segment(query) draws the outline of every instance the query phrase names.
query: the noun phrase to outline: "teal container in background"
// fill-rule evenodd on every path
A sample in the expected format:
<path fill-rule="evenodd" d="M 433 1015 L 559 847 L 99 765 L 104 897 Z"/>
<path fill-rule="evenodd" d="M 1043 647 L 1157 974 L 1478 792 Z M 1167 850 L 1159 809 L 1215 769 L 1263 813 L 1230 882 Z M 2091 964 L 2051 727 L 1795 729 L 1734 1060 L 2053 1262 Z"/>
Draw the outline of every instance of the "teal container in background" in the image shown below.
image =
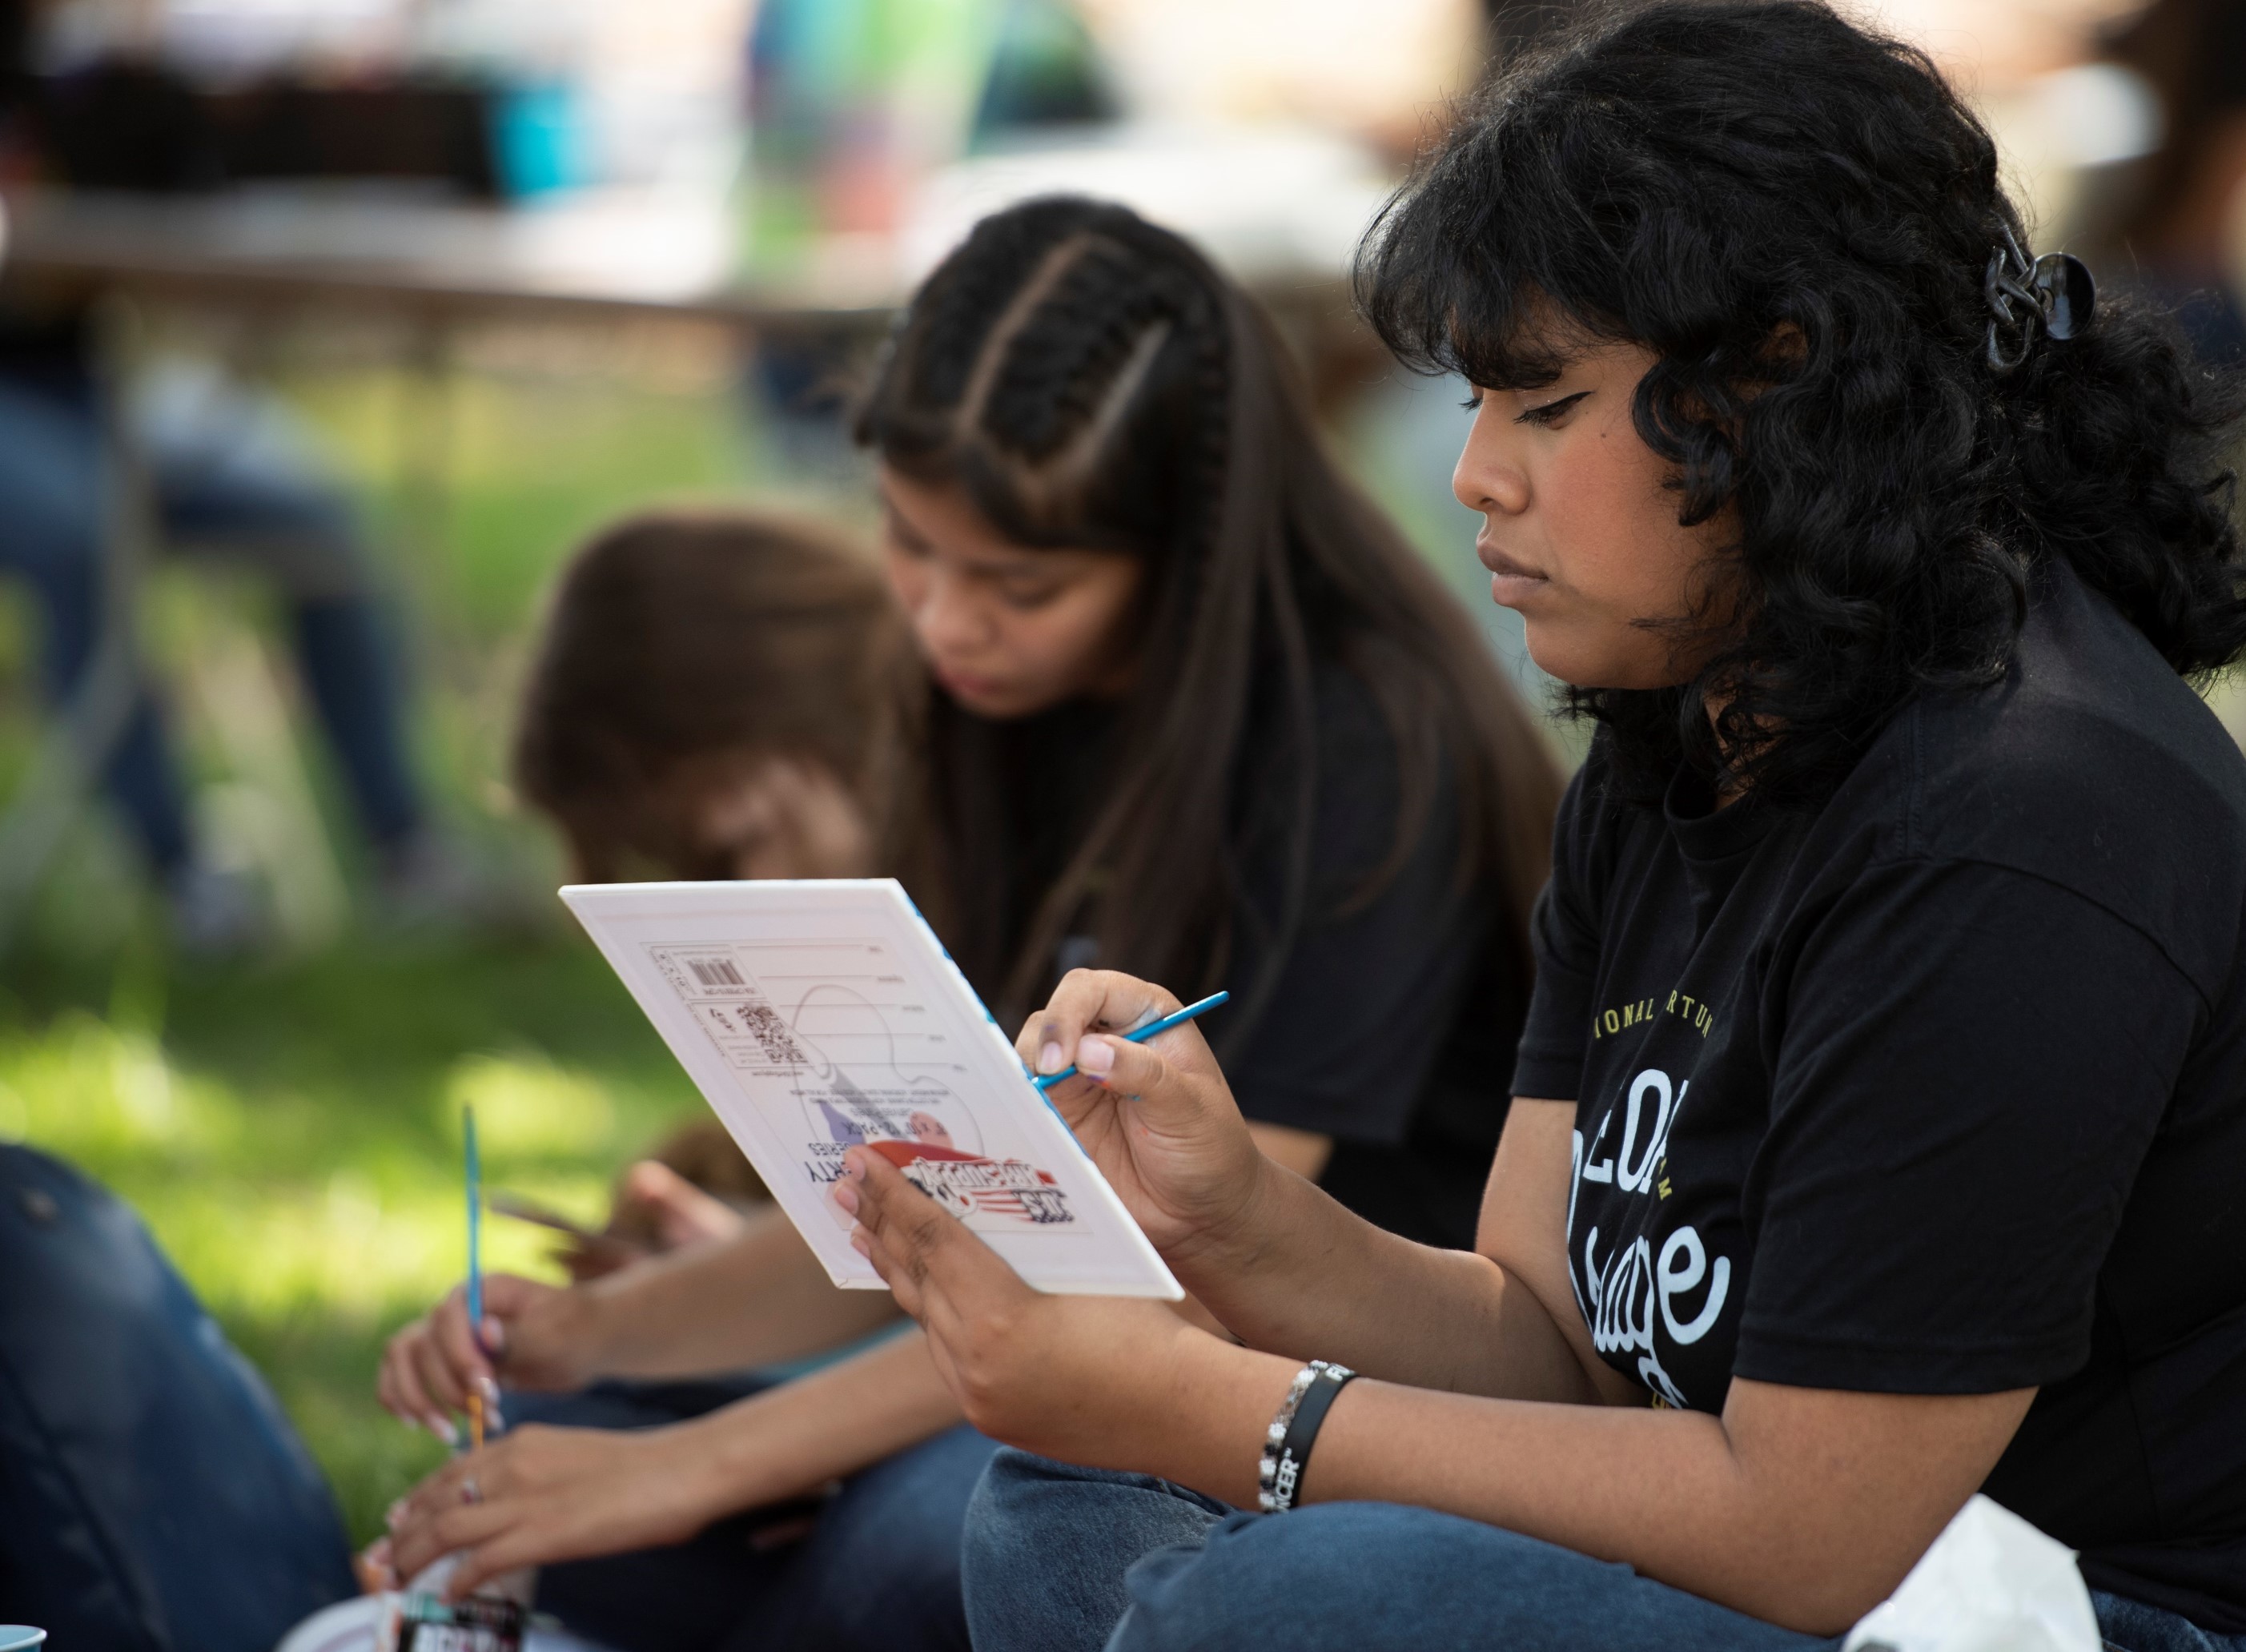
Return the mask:
<path fill-rule="evenodd" d="M 563 81 L 519 83 L 502 87 L 493 99 L 490 114 L 492 149 L 501 191 L 508 201 L 525 201 L 566 192 L 586 182 L 583 102 L 575 87 Z"/>

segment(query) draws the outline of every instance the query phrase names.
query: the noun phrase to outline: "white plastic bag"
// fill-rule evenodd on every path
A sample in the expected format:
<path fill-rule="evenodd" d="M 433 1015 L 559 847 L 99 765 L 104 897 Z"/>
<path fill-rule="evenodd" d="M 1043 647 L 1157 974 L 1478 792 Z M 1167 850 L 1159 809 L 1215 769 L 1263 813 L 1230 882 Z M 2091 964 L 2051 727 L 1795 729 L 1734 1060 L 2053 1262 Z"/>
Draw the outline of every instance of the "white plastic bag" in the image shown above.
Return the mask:
<path fill-rule="evenodd" d="M 2100 1652 L 2100 1637 L 2087 1592 L 2071 1550 L 1984 1496 L 1977 1494 L 1969 1500 L 1891 1595 L 1858 1623 L 1842 1643 L 1844 1652 Z"/>

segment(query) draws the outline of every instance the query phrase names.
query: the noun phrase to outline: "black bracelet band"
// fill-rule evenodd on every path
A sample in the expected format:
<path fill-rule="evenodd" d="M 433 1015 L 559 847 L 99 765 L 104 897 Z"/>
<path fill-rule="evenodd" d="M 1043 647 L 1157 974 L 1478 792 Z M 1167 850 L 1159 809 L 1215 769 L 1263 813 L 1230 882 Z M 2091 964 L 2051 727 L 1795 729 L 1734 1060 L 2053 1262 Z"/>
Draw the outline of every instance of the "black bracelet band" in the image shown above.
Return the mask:
<path fill-rule="evenodd" d="M 1325 1416 L 1342 1388 L 1357 1376 L 1352 1370 L 1337 1364 L 1318 1363 L 1316 1375 L 1295 1408 L 1276 1454 L 1275 1479 L 1270 1489 L 1271 1512 L 1287 1512 L 1293 1506 L 1307 1462 Z"/>

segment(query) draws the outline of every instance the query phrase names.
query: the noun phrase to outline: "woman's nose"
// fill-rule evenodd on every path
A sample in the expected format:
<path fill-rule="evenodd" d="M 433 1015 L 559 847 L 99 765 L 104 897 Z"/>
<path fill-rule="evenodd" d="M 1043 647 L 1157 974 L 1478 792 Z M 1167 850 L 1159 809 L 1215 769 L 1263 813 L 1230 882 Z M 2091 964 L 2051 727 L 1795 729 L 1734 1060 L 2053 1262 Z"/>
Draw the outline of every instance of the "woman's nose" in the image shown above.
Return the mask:
<path fill-rule="evenodd" d="M 979 644 L 987 629 L 973 592 L 960 581 L 939 573 L 932 579 L 917 616 L 923 640 L 933 653 L 959 652 Z"/>
<path fill-rule="evenodd" d="M 1517 515 L 1527 509 L 1531 493 L 1525 473 L 1505 452 L 1504 426 L 1498 424 L 1487 403 L 1477 415 L 1453 472 L 1453 494 L 1465 507 L 1479 514 Z"/>

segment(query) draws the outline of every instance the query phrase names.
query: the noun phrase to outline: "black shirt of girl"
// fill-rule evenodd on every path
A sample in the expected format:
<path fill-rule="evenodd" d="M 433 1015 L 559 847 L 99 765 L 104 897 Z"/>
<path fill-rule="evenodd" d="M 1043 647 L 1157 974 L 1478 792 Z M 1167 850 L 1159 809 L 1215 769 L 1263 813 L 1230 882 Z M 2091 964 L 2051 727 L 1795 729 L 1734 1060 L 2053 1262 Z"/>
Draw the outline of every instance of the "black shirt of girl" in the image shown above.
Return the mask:
<path fill-rule="evenodd" d="M 2216 719 L 2134 629 L 2063 567 L 2043 574 L 2010 673 L 1984 692 L 1923 698 L 1889 724 L 1828 804 L 1813 815 L 1713 803 L 1704 783 L 1681 773 L 1657 809 L 1611 797 L 1600 741 L 1562 806 L 1553 877 L 1535 923 L 1539 971 L 1513 1093 L 1576 1103 L 1568 1234 L 1570 1280 L 1601 1356 L 1665 1404 L 1718 1412 L 1732 1377 L 1803 1387 L 1930 1395 L 2042 1390 L 1984 1490 L 2081 1553 L 2091 1585 L 2170 1608 L 2218 1633 L 2246 1632 L 2246 761 Z"/>

